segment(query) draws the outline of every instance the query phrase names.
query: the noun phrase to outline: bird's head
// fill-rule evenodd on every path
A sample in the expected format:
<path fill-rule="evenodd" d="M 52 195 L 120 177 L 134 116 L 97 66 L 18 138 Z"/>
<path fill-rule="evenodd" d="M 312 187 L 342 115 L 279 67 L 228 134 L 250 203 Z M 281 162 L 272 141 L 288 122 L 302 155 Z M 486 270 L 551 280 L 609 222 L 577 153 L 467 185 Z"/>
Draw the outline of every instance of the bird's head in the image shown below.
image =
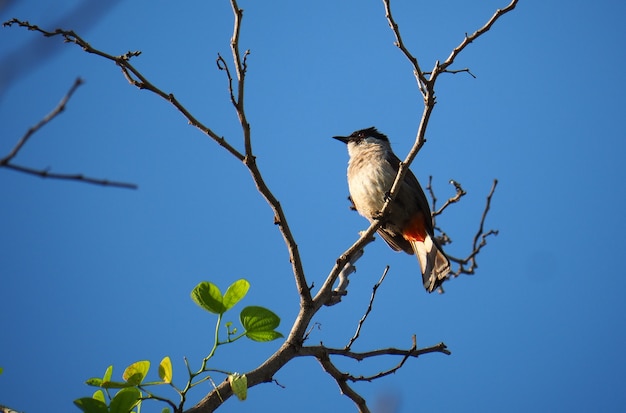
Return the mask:
<path fill-rule="evenodd" d="M 364 129 L 355 131 L 350 136 L 334 136 L 333 138 L 343 142 L 348 145 L 348 150 L 351 155 L 359 152 L 367 147 L 380 147 L 386 150 L 390 150 L 390 144 L 387 136 L 381 133 L 374 127 Z"/>

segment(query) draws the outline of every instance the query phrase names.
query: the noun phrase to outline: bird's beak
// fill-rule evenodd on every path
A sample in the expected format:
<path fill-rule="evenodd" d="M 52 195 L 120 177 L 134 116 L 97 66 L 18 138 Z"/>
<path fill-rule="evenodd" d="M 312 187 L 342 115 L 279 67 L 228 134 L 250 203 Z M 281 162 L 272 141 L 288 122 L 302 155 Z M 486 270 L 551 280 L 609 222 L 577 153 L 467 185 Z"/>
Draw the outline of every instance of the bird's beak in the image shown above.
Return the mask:
<path fill-rule="evenodd" d="M 349 142 L 349 137 L 338 136 L 334 136 L 333 138 L 338 140 L 346 144 Z"/>

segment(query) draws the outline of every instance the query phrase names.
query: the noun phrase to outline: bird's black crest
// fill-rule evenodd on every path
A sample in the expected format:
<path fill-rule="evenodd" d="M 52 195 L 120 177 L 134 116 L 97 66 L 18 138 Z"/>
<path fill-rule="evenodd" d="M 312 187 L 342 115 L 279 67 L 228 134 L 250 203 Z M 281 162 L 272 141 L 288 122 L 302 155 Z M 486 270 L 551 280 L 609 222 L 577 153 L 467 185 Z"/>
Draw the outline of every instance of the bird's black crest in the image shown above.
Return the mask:
<path fill-rule="evenodd" d="M 369 127 L 371 128 L 368 128 L 356 131 L 351 134 L 350 137 L 355 138 L 363 139 L 369 137 L 374 137 L 388 142 L 388 140 L 387 136 L 381 133 L 374 127 Z"/>

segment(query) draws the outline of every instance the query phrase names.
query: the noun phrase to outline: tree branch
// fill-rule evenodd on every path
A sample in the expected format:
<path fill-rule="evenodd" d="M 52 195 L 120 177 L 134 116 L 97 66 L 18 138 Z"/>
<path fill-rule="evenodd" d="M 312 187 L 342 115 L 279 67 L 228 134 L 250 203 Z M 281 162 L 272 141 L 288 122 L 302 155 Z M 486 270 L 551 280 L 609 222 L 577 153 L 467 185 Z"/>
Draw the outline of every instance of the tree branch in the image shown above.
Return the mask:
<path fill-rule="evenodd" d="M 355 403 L 360 413 L 368 413 L 370 412 L 365 399 L 349 386 L 347 382 L 350 376 L 340 371 L 332 362 L 327 353 L 320 351 L 320 354 L 316 356 L 322 367 L 330 376 L 334 378 L 340 388 L 342 394 L 345 395 Z"/>
<path fill-rule="evenodd" d="M 468 256 L 464 259 L 448 256 L 450 260 L 460 265 L 459 268 L 452 274 L 455 278 L 461 274 L 474 274 L 478 265 L 475 258 L 485 245 L 486 246 L 488 237 L 494 235 L 498 235 L 499 231 L 491 229 L 485 232 L 484 227 L 485 221 L 490 208 L 491 200 L 495 191 L 498 182 L 495 178 L 486 200 L 485 207 L 482 214 L 478 229 L 474 237 L 472 245 L 472 250 Z"/>
<path fill-rule="evenodd" d="M 14 158 L 32 135 L 65 110 L 66 105 L 78 87 L 82 85 L 84 81 L 80 78 L 77 78 L 74 83 L 66 94 L 55 108 L 35 125 L 29 128 L 27 131 L 8 154 L 4 158 L 0 159 L 0 165 L 7 163 Z"/>
<path fill-rule="evenodd" d="M 390 4 L 390 0 L 383 0 L 385 11 L 385 16 L 396 40 L 394 44 L 402 51 L 405 56 L 412 64 L 419 89 L 426 100 L 427 96 L 427 86 L 428 81 L 424 75 L 424 73 L 421 69 L 418 60 L 410 52 L 405 45 L 399 30 L 399 28 L 392 15 Z"/>
<path fill-rule="evenodd" d="M 47 37 L 61 36 L 65 42 L 75 44 L 82 48 L 85 52 L 96 55 L 113 62 L 120 68 L 124 76 L 130 84 L 140 89 L 149 91 L 156 94 L 171 103 L 188 120 L 189 124 L 195 127 L 208 136 L 234 156 L 242 162 L 245 156 L 232 146 L 222 137 L 218 135 L 212 130 L 200 122 L 177 100 L 173 94 L 165 92 L 154 85 L 145 77 L 130 63 L 130 59 L 140 55 L 141 51 L 128 52 L 119 56 L 114 56 L 94 48 L 72 30 L 67 30 L 57 29 L 54 31 L 46 31 L 26 21 L 21 21 L 14 18 L 2 24 L 5 26 L 11 26 L 14 24 L 42 34 Z"/>
<path fill-rule="evenodd" d="M 137 189 L 138 187 L 136 184 L 89 177 L 82 174 L 74 174 L 56 173 L 50 172 L 46 169 L 36 169 L 9 163 L 0 166 L 17 171 L 45 178 L 49 178 L 61 180 L 79 181 L 90 184 L 131 189 Z"/>
<path fill-rule="evenodd" d="M 82 78 L 77 78 L 66 94 L 52 111 L 41 119 L 38 123 L 28 129 L 8 154 L 4 157 L 0 159 L 0 166 L 20 172 L 33 175 L 39 176 L 43 178 L 78 181 L 91 184 L 124 188 L 136 189 L 137 185 L 130 183 L 121 182 L 89 177 L 79 174 L 54 173 L 46 169 L 38 169 L 12 163 L 12 161 L 18 154 L 33 135 L 64 111 L 67 104 L 75 92 L 83 83 Z"/>
<path fill-rule="evenodd" d="M 412 338 L 413 344 L 411 348 L 407 350 L 392 348 L 383 349 L 360 353 L 351 351 L 347 348 L 341 349 L 329 348 L 322 345 L 302 347 L 299 352 L 299 356 L 314 356 L 320 363 L 325 371 L 334 378 L 340 388 L 342 393 L 351 399 L 356 405 L 360 412 L 369 412 L 365 399 L 348 385 L 348 381 L 355 382 L 365 381 L 369 382 L 392 374 L 404 366 L 405 362 L 411 357 L 416 358 L 423 354 L 438 352 L 448 355 L 451 354 L 444 343 L 440 343 L 434 346 L 421 349 L 417 349 L 416 339 L 414 335 Z M 391 368 L 369 376 L 358 376 L 340 371 L 334 364 L 330 357 L 332 355 L 341 356 L 353 359 L 359 361 L 369 358 L 392 355 L 398 356 L 402 356 L 400 362 Z"/>
<path fill-rule="evenodd" d="M 217 62 L 221 60 L 228 76 L 231 101 L 234 105 L 237 113 L 244 137 L 245 155 L 243 162 L 249 170 L 257 189 L 264 198 L 274 213 L 274 223 L 278 225 L 288 250 L 293 273 L 301 302 L 301 307 L 310 307 L 311 293 L 307 284 L 302 263 L 297 244 L 292 234 L 282 207 L 265 182 L 256 162 L 256 158 L 253 153 L 251 139 L 251 130 L 245 114 L 244 97 L 245 79 L 247 68 L 247 58 L 249 51 L 245 51 L 243 61 L 239 49 L 239 41 L 243 11 L 238 6 L 236 0 L 230 0 L 235 19 L 233 33 L 230 44 L 237 77 L 237 98 L 233 99 L 235 95 L 232 86 L 232 78 L 225 62 L 220 55 Z"/>
<path fill-rule="evenodd" d="M 437 71 L 432 74 L 431 80 L 434 80 L 438 74 L 446 71 L 449 66 L 453 64 L 456 57 L 460 54 L 463 49 L 482 35 L 491 29 L 491 28 L 496 21 L 505 14 L 511 11 L 516 7 L 518 0 L 512 0 L 505 8 L 496 10 L 494 14 L 485 25 L 477 30 L 471 35 L 466 34 L 464 40 L 456 47 L 452 51 L 448 58 L 440 65 L 438 67 Z"/>
<path fill-rule="evenodd" d="M 422 348 L 411 348 L 407 350 L 392 348 L 379 349 L 365 352 L 354 352 L 349 349 L 341 348 L 329 348 L 322 345 L 318 346 L 304 346 L 299 352 L 298 356 L 316 356 L 320 354 L 320 352 L 325 352 L 331 355 L 336 355 L 360 361 L 370 358 L 392 355 L 393 356 L 407 356 L 416 358 L 422 355 L 432 353 L 440 353 L 448 355 L 452 354 L 444 343 L 440 343 L 433 346 Z"/>
<path fill-rule="evenodd" d="M 344 350 L 349 350 L 353 344 L 358 338 L 360 334 L 361 329 L 365 321 L 373 308 L 373 303 L 378 289 L 384 280 L 387 274 L 390 267 L 386 266 L 381 277 L 377 283 L 372 287 L 372 292 L 368 306 L 365 313 L 359 321 L 356 330 L 354 334 L 349 341 Z"/>
<path fill-rule="evenodd" d="M 462 197 L 466 195 L 466 191 L 464 190 L 459 182 L 452 180 L 448 182 L 455 187 L 456 192 L 454 196 L 450 198 L 443 204 L 441 208 L 437 209 L 436 204 L 437 199 L 435 196 L 434 191 L 432 187 L 432 176 L 429 176 L 429 179 L 427 187 L 432 199 L 432 211 L 433 220 L 437 216 L 443 213 L 444 210 L 450 205 L 459 201 Z"/>

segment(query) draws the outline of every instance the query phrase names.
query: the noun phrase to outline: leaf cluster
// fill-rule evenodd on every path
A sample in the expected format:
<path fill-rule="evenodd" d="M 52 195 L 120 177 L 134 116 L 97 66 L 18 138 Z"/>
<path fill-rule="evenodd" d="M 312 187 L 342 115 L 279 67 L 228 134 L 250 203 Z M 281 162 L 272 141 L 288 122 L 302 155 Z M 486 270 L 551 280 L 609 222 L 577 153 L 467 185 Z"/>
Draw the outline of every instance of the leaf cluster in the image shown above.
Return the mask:
<path fill-rule="evenodd" d="M 143 400 L 158 400 L 168 404 L 161 412 L 168 413 L 172 410 L 176 412 L 182 412 L 188 391 L 197 385 L 208 380 L 215 387 L 210 373 L 220 373 L 226 375 L 234 394 L 241 400 L 245 400 L 247 396 L 247 377 L 243 374 L 208 368 L 208 362 L 214 355 L 219 346 L 232 343 L 244 336 L 255 342 L 268 342 L 284 336 L 276 330 L 280 323 L 280 318 L 269 309 L 259 306 L 248 306 L 242 309 L 239 315 L 241 326 L 241 332 L 229 321 L 222 326 L 223 315 L 230 310 L 245 297 L 250 287 L 249 282 L 243 278 L 232 283 L 223 295 L 215 284 L 204 280 L 191 291 L 191 298 L 201 308 L 217 316 L 213 345 L 209 353 L 202 361 L 199 369 L 192 371 L 186 358 L 187 374 L 185 386 L 179 389 L 173 382 L 173 366 L 169 356 L 164 357 L 159 364 L 158 369 L 159 381 L 146 381 L 150 367 L 150 361 L 144 360 L 133 363 L 124 370 L 121 381 L 113 380 L 113 365 L 107 368 L 102 378 L 91 378 L 86 381 L 87 385 L 99 388 L 89 397 L 79 398 L 73 402 L 85 413 L 120 413 L 139 412 Z M 167 385 L 174 389 L 180 397 L 177 403 L 164 397 L 158 396 L 147 388 L 151 386 Z M 218 338 L 221 327 L 226 327 L 227 338 L 223 341 Z"/>

